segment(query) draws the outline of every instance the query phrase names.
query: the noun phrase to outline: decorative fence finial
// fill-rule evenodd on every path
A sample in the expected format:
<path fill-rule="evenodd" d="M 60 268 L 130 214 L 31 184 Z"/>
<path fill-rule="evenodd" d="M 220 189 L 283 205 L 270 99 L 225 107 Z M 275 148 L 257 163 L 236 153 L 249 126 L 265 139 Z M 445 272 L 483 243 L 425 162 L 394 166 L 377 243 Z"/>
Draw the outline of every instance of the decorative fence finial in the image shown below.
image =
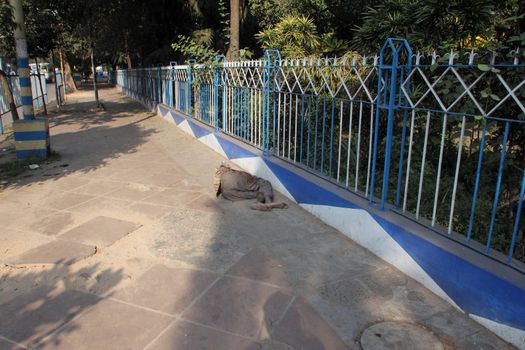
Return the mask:
<path fill-rule="evenodd" d="M 465 53 L 466 56 L 468 56 L 468 63 L 469 65 L 473 65 L 474 64 L 474 60 L 477 55 L 478 57 L 478 54 L 473 50 L 472 49 L 470 53 Z"/>
<path fill-rule="evenodd" d="M 431 63 L 431 64 L 435 64 L 437 61 L 437 59 L 441 57 L 441 56 L 436 53 L 436 51 L 434 51 L 431 55 L 432 60 Z"/>
<path fill-rule="evenodd" d="M 453 65 L 454 63 L 454 59 L 459 56 L 459 52 L 454 52 L 454 51 L 452 48 L 450 52 L 448 55 L 449 60 L 448 61 L 449 65 Z"/>
<path fill-rule="evenodd" d="M 422 54 L 418 51 L 415 56 L 415 65 L 420 65 L 421 58 L 425 55 Z"/>
<path fill-rule="evenodd" d="M 519 64 L 520 48 L 518 47 L 514 50 L 510 51 L 510 54 L 514 57 L 513 59 L 513 63 L 514 65 L 518 65 Z"/>

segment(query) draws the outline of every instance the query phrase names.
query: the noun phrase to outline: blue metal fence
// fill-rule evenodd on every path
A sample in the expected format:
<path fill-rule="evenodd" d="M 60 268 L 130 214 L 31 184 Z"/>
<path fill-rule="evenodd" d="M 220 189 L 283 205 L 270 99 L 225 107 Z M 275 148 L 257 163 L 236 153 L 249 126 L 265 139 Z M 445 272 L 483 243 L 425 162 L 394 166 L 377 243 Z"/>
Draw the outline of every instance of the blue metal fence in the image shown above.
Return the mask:
<path fill-rule="evenodd" d="M 171 65 L 163 68 L 117 71 L 117 83 L 127 93 L 149 105 L 162 103 L 258 148 L 267 154 L 281 158 L 369 199 L 371 205 L 407 216 L 435 231 L 524 271 L 525 249 L 523 203 L 525 191 L 525 68 L 517 52 L 504 56 L 451 52 L 442 55 L 413 53 L 408 43 L 401 39 L 388 39 L 378 56 L 353 55 L 337 58 L 283 60 L 276 50 L 267 51 L 262 60 L 227 62 L 221 57 L 212 64 Z"/>

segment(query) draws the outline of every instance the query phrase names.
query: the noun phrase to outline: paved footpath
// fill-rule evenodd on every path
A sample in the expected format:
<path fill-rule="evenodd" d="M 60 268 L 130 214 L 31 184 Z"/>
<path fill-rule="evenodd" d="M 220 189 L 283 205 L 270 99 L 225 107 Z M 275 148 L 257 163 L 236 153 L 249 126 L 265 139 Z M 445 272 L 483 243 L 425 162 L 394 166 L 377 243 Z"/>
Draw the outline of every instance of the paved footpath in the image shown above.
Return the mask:
<path fill-rule="evenodd" d="M 213 197 L 213 170 L 225 159 L 113 89 L 100 90 L 107 111 L 95 110 L 91 92 L 81 91 L 69 96 L 68 103 L 51 120 L 51 143 L 62 159 L 20 176 L 0 192 L 0 349 L 225 349 L 382 349 L 511 349 L 509 345 L 462 314 L 422 286 L 293 204 L 286 210 L 259 212 L 250 210 L 247 203 L 233 203 Z"/>

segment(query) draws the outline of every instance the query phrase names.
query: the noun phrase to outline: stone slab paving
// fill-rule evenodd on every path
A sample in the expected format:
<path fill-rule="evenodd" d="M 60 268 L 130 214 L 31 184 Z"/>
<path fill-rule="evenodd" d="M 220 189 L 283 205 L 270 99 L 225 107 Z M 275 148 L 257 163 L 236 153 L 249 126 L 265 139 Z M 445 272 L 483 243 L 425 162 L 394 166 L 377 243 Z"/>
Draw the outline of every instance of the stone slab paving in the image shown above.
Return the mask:
<path fill-rule="evenodd" d="M 69 241 L 93 245 L 100 247 L 106 247 L 111 245 L 115 242 L 139 227 L 141 225 L 131 222 L 112 218 L 103 216 L 98 216 L 72 229 L 59 236 L 59 239 Z"/>
<path fill-rule="evenodd" d="M 26 348 L 16 344 L 13 343 L 13 342 L 0 338 L 0 350 L 22 350 Z"/>
<path fill-rule="evenodd" d="M 84 259 L 96 253 L 96 247 L 93 245 L 88 245 L 76 242 L 61 240 L 57 240 L 38 246 L 8 260 L 11 264 L 63 264 L 70 265 L 82 259 Z"/>
<path fill-rule="evenodd" d="M 67 229 L 74 225 L 75 221 L 73 217 L 75 214 L 68 212 L 59 212 L 47 216 L 38 222 L 34 223 L 30 223 L 27 228 L 28 231 L 35 232 L 45 235 L 50 236 L 54 236 Z M 24 227 L 24 223 L 20 226 Z"/>
<path fill-rule="evenodd" d="M 197 141 L 112 89 L 101 88 L 100 95 L 106 107 L 106 111 L 96 110 L 90 91 L 80 91 L 68 97 L 68 104 L 51 117 L 51 143 L 62 159 L 15 179 L 0 193 L 0 350 L 33 347 L 39 349 L 263 349 L 267 350 L 360 349 L 360 335 L 370 327 L 384 321 L 430 331 L 446 349 L 512 349 L 509 345 L 420 285 L 278 194 L 276 199 L 288 202 L 289 209 L 264 212 L 251 211 L 247 203 L 234 203 L 214 198 L 213 177 L 215 169 L 224 159 Z M 413 343 L 405 348 L 426 348 Z"/>
<path fill-rule="evenodd" d="M 0 255 L 5 261 L 9 258 L 19 255 L 30 249 L 52 241 L 50 237 L 33 232 L 22 231 L 12 228 L 2 228 L 0 231 Z"/>
<path fill-rule="evenodd" d="M 252 340 L 235 335 L 219 331 L 212 328 L 202 326 L 182 321 L 180 321 L 168 328 L 147 350 L 194 349 L 233 350 L 231 349 L 242 350 L 257 350 L 261 349 L 261 345 Z"/>
<path fill-rule="evenodd" d="M 120 182 L 116 181 L 104 180 L 94 180 L 83 186 L 73 189 L 74 192 L 82 194 L 86 194 L 95 196 L 107 194 L 107 193 L 116 191 L 125 185 Z"/>
<path fill-rule="evenodd" d="M 421 327 L 409 323 L 393 322 L 379 322 L 367 328 L 363 333 L 361 337 L 361 345 L 364 350 L 405 350 L 407 342 L 414 344 L 414 347 L 423 348 L 430 350 L 443 350 L 445 345 L 431 332 Z"/>
<path fill-rule="evenodd" d="M 194 191 L 188 191 L 177 189 L 166 189 L 166 190 L 148 197 L 144 199 L 144 202 L 155 204 L 165 205 L 172 206 L 184 206 L 202 195 L 201 193 Z"/>
<path fill-rule="evenodd" d="M 275 330 L 272 335 L 272 339 L 284 344 L 288 345 L 295 349 L 313 349 L 317 350 L 328 349 L 341 350 L 348 349 L 348 346 L 339 338 L 335 332 L 319 315 L 308 303 L 298 298 L 292 304 Z"/>
<path fill-rule="evenodd" d="M 204 296 L 200 299 L 183 314 L 181 318 L 250 338 L 262 340 L 268 337 L 273 327 L 282 317 L 293 300 L 293 296 L 275 287 L 243 279 L 228 277 L 224 277 L 211 287 Z"/>
<path fill-rule="evenodd" d="M 52 334 L 52 333 L 72 320 L 82 311 L 100 302 L 100 298 L 90 294 L 69 290 L 52 289 L 44 287 L 40 287 L 32 291 L 32 293 L 27 293 L 1 305 L 0 306 L 0 329 L 3 337 L 7 338 L 12 341 L 28 347 L 36 344 Z"/>
<path fill-rule="evenodd" d="M 171 317 L 112 300 L 104 300 L 80 315 L 73 323 L 69 323 L 57 333 L 53 334 L 40 345 L 39 349 L 89 350 L 94 349 L 106 350 L 123 349 L 142 349 L 175 320 Z"/>
<path fill-rule="evenodd" d="M 244 256 L 234 265 L 226 273 L 232 276 L 241 277 L 267 283 L 285 288 L 289 288 L 290 286 L 287 278 L 283 270 L 283 266 L 279 260 L 270 258 L 260 249 L 255 248 Z"/>
<path fill-rule="evenodd" d="M 163 265 L 155 265 L 147 271 L 131 285 L 116 292 L 112 297 L 117 299 L 173 315 L 179 314 L 186 309 L 188 305 L 202 293 L 217 279 L 218 275 L 207 271 L 200 271 L 188 269 L 173 268 L 169 268 Z"/>
<path fill-rule="evenodd" d="M 58 194 L 51 197 L 43 203 L 43 206 L 49 208 L 60 210 L 66 209 L 88 201 L 95 197 L 87 195 L 82 194 L 70 193 L 64 193 L 62 194 Z"/>
<path fill-rule="evenodd" d="M 0 210 L 0 216 L 3 229 L 10 228 L 18 229 L 24 226 L 38 222 L 40 222 L 48 216 L 59 211 L 48 208 L 37 207 L 28 203 L 19 203 L 8 201 L 3 201 Z M 20 215 L 22 211 L 24 215 L 23 220 L 20 220 Z"/>

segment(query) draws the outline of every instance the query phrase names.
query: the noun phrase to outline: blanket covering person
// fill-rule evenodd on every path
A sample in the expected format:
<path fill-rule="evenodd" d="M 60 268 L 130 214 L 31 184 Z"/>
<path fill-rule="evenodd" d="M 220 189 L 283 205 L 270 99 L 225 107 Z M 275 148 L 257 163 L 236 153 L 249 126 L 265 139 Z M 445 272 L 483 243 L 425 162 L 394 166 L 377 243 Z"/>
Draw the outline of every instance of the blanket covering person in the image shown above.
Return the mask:
<path fill-rule="evenodd" d="M 221 195 L 226 199 L 233 201 L 248 199 L 255 199 L 258 201 L 250 206 L 253 210 L 269 211 L 275 208 L 279 208 L 283 209 L 288 206 L 283 202 L 275 203 L 272 186 L 270 182 L 264 179 L 251 175 L 247 172 L 236 170 L 225 164 L 221 164 L 216 171 L 214 184 L 217 198 Z"/>

